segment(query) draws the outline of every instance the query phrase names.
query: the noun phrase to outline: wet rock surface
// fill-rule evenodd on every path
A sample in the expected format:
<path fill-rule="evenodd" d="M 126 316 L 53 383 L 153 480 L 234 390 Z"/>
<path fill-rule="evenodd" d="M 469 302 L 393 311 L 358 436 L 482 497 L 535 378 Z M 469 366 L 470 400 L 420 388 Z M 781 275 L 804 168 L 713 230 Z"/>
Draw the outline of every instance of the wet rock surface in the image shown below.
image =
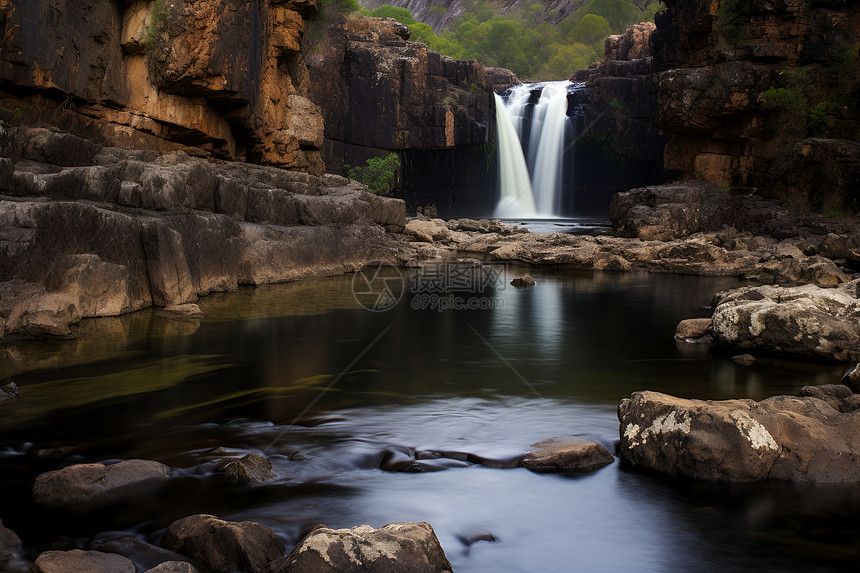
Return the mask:
<path fill-rule="evenodd" d="M 122 556 L 94 551 L 71 550 L 69 551 L 49 551 L 41 554 L 36 560 L 31 570 L 32 573 L 136 573 L 135 565 L 129 560 Z"/>
<path fill-rule="evenodd" d="M 129 460 L 108 465 L 100 463 L 78 464 L 41 474 L 36 478 L 33 490 L 34 500 L 40 503 L 75 506 L 104 503 L 125 495 L 138 495 L 165 482 L 171 476 L 171 469 L 166 465 L 150 460 Z"/>
<path fill-rule="evenodd" d="M 286 556 L 273 562 L 265 569 L 263 573 L 334 573 L 407 571 L 417 573 L 445 573 L 453 570 L 430 524 L 420 523 L 391 523 L 377 529 L 364 525 L 348 529 L 333 530 L 322 525 L 316 527 Z"/>
<path fill-rule="evenodd" d="M 10 382 L 0 387 L 0 402 L 12 399 L 19 395 L 19 388 L 15 382 Z"/>
<path fill-rule="evenodd" d="M 510 281 L 511 285 L 518 288 L 522 288 L 534 286 L 537 282 L 529 275 L 527 274 L 519 277 L 516 277 Z"/>
<path fill-rule="evenodd" d="M 276 474 L 272 470 L 272 465 L 270 461 L 259 454 L 250 453 L 240 458 L 233 460 L 225 460 L 219 463 L 216 467 L 216 471 L 222 473 L 227 480 L 239 483 L 260 483 L 276 477 Z"/>
<path fill-rule="evenodd" d="M 189 558 L 164 548 L 153 545 L 142 539 L 134 536 L 112 537 L 108 534 L 104 534 L 94 539 L 87 545 L 87 549 L 108 553 L 120 555 L 133 562 L 138 571 L 146 571 L 166 563 L 184 564 L 188 566 L 184 569 L 180 568 L 175 570 L 184 572 L 189 571 L 188 567 L 192 567 L 191 571 L 196 570 L 200 564 Z"/>
<path fill-rule="evenodd" d="M 748 482 L 768 479 L 820 483 L 854 483 L 860 479 L 860 418 L 856 414 L 858 403 L 841 389 L 830 387 L 807 387 L 800 393 L 806 396 L 776 396 L 757 402 L 749 400 L 704 401 L 683 399 L 650 391 L 637 392 L 619 404 L 620 438 L 619 452 L 623 461 L 631 465 L 670 475 L 703 480 Z"/>
<path fill-rule="evenodd" d="M 225 521 L 211 515 L 194 515 L 175 521 L 165 532 L 161 542 L 164 547 L 198 560 L 214 573 L 229 573 L 237 570 L 258 573 L 263 570 L 267 564 L 279 558 L 284 554 L 285 546 L 270 528 L 251 521 L 235 522 Z"/>
<path fill-rule="evenodd" d="M 842 377 L 842 383 L 848 386 L 855 393 L 860 394 L 860 364 L 856 364 L 848 369 Z"/>
<path fill-rule="evenodd" d="M 522 467 L 537 472 L 579 472 L 583 473 L 594 471 L 612 463 L 615 459 L 608 450 L 599 444 L 581 440 L 574 440 L 558 438 L 552 438 L 530 445 L 537 450 L 527 453 L 522 462 Z"/>

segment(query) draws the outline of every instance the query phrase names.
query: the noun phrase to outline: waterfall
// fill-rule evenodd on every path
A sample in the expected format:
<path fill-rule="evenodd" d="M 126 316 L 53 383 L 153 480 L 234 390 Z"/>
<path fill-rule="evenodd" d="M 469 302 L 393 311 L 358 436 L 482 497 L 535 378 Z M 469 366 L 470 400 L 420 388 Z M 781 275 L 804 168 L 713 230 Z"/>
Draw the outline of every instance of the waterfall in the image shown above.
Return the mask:
<path fill-rule="evenodd" d="M 495 94 L 496 106 L 496 115 L 499 163 L 500 199 L 496 207 L 496 217 L 530 217 L 536 214 L 534 199 L 528 171 L 520 143 L 519 135 L 509 115 L 501 98 Z M 521 124 L 522 118 L 517 119 Z"/>
<path fill-rule="evenodd" d="M 496 95 L 501 194 L 496 210 L 496 217 L 559 217 L 562 213 L 562 197 L 564 186 L 564 161 L 566 136 L 571 123 L 568 117 L 568 91 L 582 86 L 566 81 L 535 84 L 522 84 L 509 89 L 506 105 Z M 527 170 L 530 198 L 535 208 L 530 210 L 517 208 L 506 193 L 506 171 L 515 169 L 519 178 L 523 175 L 519 166 L 523 162 Z M 502 132 L 502 124 L 516 132 L 516 138 Z M 525 189 L 525 182 L 517 182 L 518 188 Z"/>

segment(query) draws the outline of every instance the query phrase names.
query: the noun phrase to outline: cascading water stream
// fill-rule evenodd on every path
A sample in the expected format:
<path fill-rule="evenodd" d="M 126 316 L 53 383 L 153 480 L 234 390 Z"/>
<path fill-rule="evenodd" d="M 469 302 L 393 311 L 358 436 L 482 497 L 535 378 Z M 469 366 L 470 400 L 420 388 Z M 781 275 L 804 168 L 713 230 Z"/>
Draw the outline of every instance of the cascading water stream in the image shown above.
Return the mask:
<path fill-rule="evenodd" d="M 565 81 L 539 84 L 521 84 L 510 89 L 506 103 L 496 95 L 501 194 L 495 215 L 501 217 L 561 217 L 566 133 L 569 128 L 568 107 L 568 90 L 576 84 Z M 535 209 L 528 209 L 524 200 L 526 186 L 520 164 L 525 165 L 528 182 L 528 196 Z M 518 190 L 515 195 L 519 200 L 519 204 L 514 202 L 511 195 L 513 186 Z M 511 137 L 508 128 L 515 132 L 516 137 Z M 516 183 L 511 182 L 514 176 L 519 178 Z"/>
<path fill-rule="evenodd" d="M 519 216 L 526 217 L 534 216 L 536 212 L 531 184 L 518 133 L 507 112 L 503 100 L 496 94 L 496 114 L 499 160 L 500 199 L 496 207 L 496 216 L 501 217 Z M 518 117 L 518 123 L 522 123 L 522 118 Z"/>

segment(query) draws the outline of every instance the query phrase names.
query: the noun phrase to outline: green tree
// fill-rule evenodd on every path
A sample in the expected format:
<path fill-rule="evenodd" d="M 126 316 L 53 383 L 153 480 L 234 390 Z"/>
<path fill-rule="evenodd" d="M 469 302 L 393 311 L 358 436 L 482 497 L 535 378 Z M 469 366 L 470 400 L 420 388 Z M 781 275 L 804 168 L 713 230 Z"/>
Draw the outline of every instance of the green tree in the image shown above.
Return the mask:
<path fill-rule="evenodd" d="M 602 45 L 604 39 L 612 34 L 612 30 L 607 20 L 603 17 L 592 14 L 586 14 L 567 36 L 568 43 L 578 43 L 592 46 L 598 42 Z"/>
<path fill-rule="evenodd" d="M 368 159 L 363 167 L 353 167 L 347 166 L 349 178 L 359 181 L 365 185 L 374 193 L 387 193 L 391 191 L 395 188 L 397 177 L 401 164 L 399 156 L 396 153 L 392 152 L 384 157 L 375 157 Z"/>

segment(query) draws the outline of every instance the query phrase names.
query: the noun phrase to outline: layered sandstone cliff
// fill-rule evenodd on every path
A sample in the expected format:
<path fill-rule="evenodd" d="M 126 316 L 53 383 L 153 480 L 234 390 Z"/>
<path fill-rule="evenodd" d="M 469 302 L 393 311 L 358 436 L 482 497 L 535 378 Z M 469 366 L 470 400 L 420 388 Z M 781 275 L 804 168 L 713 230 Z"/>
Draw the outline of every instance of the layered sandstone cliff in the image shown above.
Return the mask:
<path fill-rule="evenodd" d="M 55 126 L 103 144 L 165 152 L 180 149 L 196 155 L 265 163 L 321 175 L 325 170 L 320 154 L 323 135 L 322 116 L 318 107 L 308 98 L 308 76 L 300 50 L 306 18 L 317 10 L 315 0 L 125 0 L 85 0 L 71 5 L 60 0 L 2 0 L 0 6 L 0 118 L 12 124 Z"/>
<path fill-rule="evenodd" d="M 651 41 L 657 72 L 654 79 L 658 96 L 659 127 L 671 136 L 665 152 L 666 168 L 681 172 L 688 178 L 702 179 L 724 185 L 757 189 L 805 207 L 860 211 L 860 197 L 855 186 L 860 177 L 860 132 L 858 54 L 860 47 L 860 4 L 843 0 L 718 0 L 666 0 L 667 10 L 657 16 L 657 29 Z"/>

